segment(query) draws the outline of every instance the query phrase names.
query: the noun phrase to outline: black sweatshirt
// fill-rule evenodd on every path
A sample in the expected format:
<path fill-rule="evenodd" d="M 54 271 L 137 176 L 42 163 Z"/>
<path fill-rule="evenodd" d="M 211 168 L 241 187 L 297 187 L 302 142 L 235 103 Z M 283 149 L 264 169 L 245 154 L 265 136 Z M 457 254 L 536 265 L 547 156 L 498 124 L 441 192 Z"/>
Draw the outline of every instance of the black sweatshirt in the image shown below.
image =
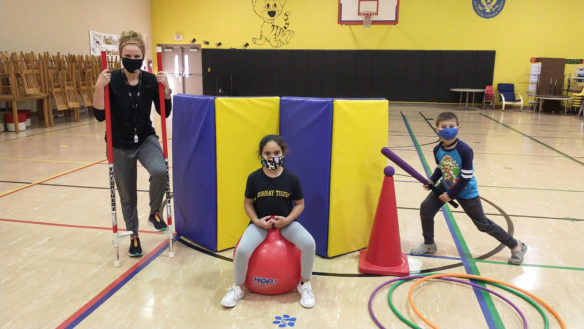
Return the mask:
<path fill-rule="evenodd" d="M 145 71 L 141 71 L 140 83 L 136 86 L 129 86 L 125 76 L 121 70 L 116 70 L 111 73 L 111 80 L 109 84 L 111 119 L 112 131 L 113 147 L 121 149 L 128 149 L 135 148 L 142 144 L 145 139 L 151 135 L 156 135 L 150 119 L 151 107 L 154 101 L 156 110 L 160 115 L 159 92 L 159 85 L 154 74 Z M 105 109 L 94 109 L 94 116 L 100 122 L 105 120 Z M 167 118 L 170 115 L 172 107 L 171 99 L 165 100 L 165 113 Z M 136 144 L 133 137 L 138 135 L 138 141 Z"/>

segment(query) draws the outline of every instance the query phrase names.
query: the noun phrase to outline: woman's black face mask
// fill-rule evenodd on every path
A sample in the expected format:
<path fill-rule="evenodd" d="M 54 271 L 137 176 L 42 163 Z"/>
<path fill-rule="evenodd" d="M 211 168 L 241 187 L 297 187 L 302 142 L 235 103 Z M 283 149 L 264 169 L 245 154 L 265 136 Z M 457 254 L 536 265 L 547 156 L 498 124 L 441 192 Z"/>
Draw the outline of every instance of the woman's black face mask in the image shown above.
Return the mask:
<path fill-rule="evenodd" d="M 137 70 L 141 68 L 143 60 L 144 59 L 136 59 L 126 58 L 122 58 L 122 63 L 125 69 L 132 73 L 136 72 Z"/>

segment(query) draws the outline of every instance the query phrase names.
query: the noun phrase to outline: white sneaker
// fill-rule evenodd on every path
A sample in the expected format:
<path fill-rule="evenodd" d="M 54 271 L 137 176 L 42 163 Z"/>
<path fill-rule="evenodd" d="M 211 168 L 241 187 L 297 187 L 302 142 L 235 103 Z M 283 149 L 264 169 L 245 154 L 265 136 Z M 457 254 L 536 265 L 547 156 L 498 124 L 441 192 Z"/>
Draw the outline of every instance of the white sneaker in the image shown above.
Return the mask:
<path fill-rule="evenodd" d="M 238 300 L 242 299 L 244 297 L 244 293 L 240 286 L 236 284 L 229 288 L 228 289 L 226 294 L 223 298 L 221 302 L 221 305 L 225 307 L 230 308 L 235 306 Z"/>
<path fill-rule="evenodd" d="M 304 283 L 300 282 L 297 287 L 298 292 L 301 294 L 300 304 L 304 307 L 307 308 L 311 308 L 315 306 L 315 298 L 312 290 L 310 281 L 308 281 Z"/>

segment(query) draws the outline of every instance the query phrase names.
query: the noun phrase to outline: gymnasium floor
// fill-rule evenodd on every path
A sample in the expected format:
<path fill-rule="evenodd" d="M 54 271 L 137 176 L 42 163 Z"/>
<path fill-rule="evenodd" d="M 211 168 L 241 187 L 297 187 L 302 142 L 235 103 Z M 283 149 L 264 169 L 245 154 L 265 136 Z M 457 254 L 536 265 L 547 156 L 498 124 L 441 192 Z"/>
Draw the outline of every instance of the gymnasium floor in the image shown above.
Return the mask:
<path fill-rule="evenodd" d="M 38 122 L 21 134 L 0 132 L 0 328 L 51 328 L 61 326 L 88 328 L 279 328 L 278 317 L 288 316 L 287 327 L 304 328 L 374 328 L 375 324 L 368 313 L 367 302 L 374 288 L 393 277 L 366 277 L 358 275 L 358 251 L 332 259 L 317 258 L 314 269 L 313 287 L 317 301 L 315 309 L 302 309 L 296 291 L 273 297 L 249 294 L 233 309 L 224 310 L 219 303 L 232 279 L 232 250 L 217 253 L 203 252 L 201 248 L 182 240 L 175 242 L 175 258 L 169 258 L 165 235 L 154 233 L 147 224 L 148 180 L 143 168 L 139 168 L 139 211 L 144 258 L 134 259 L 127 257 L 128 239 L 121 242 L 121 267 L 113 267 L 108 169 L 105 157 L 104 124 L 96 122 L 85 113 L 79 123 L 63 117 L 50 129 L 41 128 Z M 464 214 L 457 210 L 436 214 L 436 238 L 439 250 L 435 256 L 408 256 L 411 273 L 428 272 L 474 274 L 506 282 L 530 292 L 550 305 L 561 317 L 568 328 L 584 328 L 584 201 L 584 121 L 574 115 L 530 113 L 513 110 L 465 110 L 454 105 L 419 105 L 391 103 L 388 146 L 421 173 L 427 160 L 433 169 L 432 149 L 437 139 L 431 128 L 439 112 L 453 110 L 461 117 L 460 137 L 475 150 L 475 171 L 486 215 L 527 244 L 529 248 L 522 266 L 506 265 L 510 252 L 501 248 L 494 239 L 478 231 Z M 415 305 L 425 317 L 441 328 L 522 328 L 522 318 L 507 304 L 495 297 L 474 293 L 468 286 L 439 281 L 420 284 L 413 295 Z M 402 252 L 406 252 L 422 241 L 418 212 L 420 203 L 427 193 L 417 182 L 398 169 L 395 178 Z M 383 326 L 390 328 L 407 327 L 389 309 L 387 299 L 389 287 L 385 287 L 373 299 L 373 311 Z M 395 290 L 392 299 L 398 311 L 418 326 L 428 328 L 409 307 L 407 294 L 413 282 L 407 282 Z M 512 301 L 524 314 L 530 327 L 542 328 L 544 323 L 538 311 L 523 299 L 493 286 L 488 286 Z M 546 310 L 550 328 L 560 327 L 553 315 Z M 120 211 L 117 221 L 124 227 Z"/>

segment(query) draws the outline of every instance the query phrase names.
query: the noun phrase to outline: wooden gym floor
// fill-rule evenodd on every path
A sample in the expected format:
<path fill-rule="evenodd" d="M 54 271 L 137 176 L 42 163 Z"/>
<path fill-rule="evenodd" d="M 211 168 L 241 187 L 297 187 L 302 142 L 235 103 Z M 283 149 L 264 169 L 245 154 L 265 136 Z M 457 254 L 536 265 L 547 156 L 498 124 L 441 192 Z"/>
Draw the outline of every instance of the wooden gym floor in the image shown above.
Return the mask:
<path fill-rule="evenodd" d="M 274 297 L 249 294 L 233 309 L 224 310 L 219 302 L 233 280 L 230 250 L 219 253 L 206 252 L 182 239 L 175 243 L 175 257 L 169 259 L 165 235 L 152 232 L 147 223 L 148 181 L 144 168 L 139 169 L 139 211 L 144 258 L 134 259 L 127 257 L 128 239 L 121 242 L 121 267 L 113 267 L 108 169 L 105 157 L 104 125 L 82 113 L 82 121 L 74 123 L 68 118 L 58 120 L 53 128 L 41 128 L 38 122 L 20 134 L 0 132 L 0 328 L 51 328 L 61 326 L 88 328 L 278 328 L 280 324 L 302 328 L 372 328 L 376 326 L 368 314 L 367 301 L 374 288 L 393 277 L 364 277 L 358 275 L 358 251 L 332 259 L 316 258 L 313 286 L 317 302 L 315 309 L 302 309 L 296 291 Z M 584 247 L 584 120 L 571 115 L 492 110 L 465 110 L 454 105 L 416 105 L 391 103 L 388 146 L 420 172 L 424 172 L 425 161 L 433 168 L 432 149 L 438 139 L 431 129 L 434 118 L 442 111 L 455 111 L 461 119 L 460 137 L 474 149 L 474 166 L 485 211 L 489 217 L 527 244 L 529 248 L 522 267 L 505 264 L 510 252 L 500 248 L 494 239 L 478 231 L 459 209 L 436 214 L 436 238 L 439 250 L 434 256 L 408 256 L 411 273 L 428 272 L 473 274 L 502 281 L 530 292 L 551 306 L 561 317 L 568 328 L 584 328 Z M 521 318 L 510 306 L 498 298 L 473 292 L 468 286 L 440 281 L 422 283 L 413 294 L 414 304 L 426 318 L 441 328 L 521 328 Z M 427 193 L 418 182 L 397 168 L 395 178 L 402 251 L 406 253 L 422 240 L 418 206 Z M 387 297 L 389 287 L 385 287 L 373 299 L 373 309 L 380 322 L 389 329 L 406 327 L 388 308 Z M 531 327 L 541 328 L 544 324 L 540 314 L 533 306 L 511 293 L 488 285 L 517 305 Z M 418 326 L 428 327 L 415 315 L 408 302 L 409 281 L 396 289 L 392 299 L 398 311 Z M 545 310 L 551 329 L 560 327 L 553 315 Z M 122 216 L 118 211 L 119 226 L 124 227 Z"/>

